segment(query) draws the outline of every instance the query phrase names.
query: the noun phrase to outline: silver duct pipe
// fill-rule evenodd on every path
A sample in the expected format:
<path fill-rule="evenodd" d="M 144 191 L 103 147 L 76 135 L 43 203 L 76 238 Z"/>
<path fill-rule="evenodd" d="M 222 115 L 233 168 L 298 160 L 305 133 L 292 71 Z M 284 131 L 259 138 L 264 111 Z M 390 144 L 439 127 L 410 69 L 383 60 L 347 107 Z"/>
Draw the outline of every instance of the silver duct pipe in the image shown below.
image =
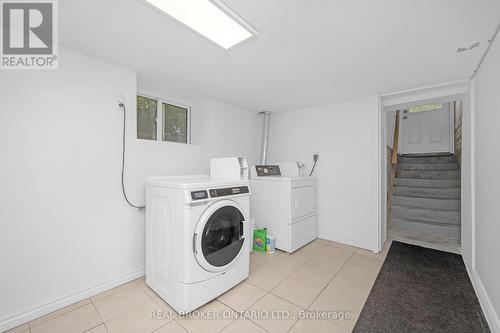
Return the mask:
<path fill-rule="evenodd" d="M 263 111 L 263 112 L 258 113 L 263 115 L 263 133 L 261 147 L 260 164 L 264 166 L 267 162 L 268 144 L 269 140 L 270 124 L 271 111 Z"/>

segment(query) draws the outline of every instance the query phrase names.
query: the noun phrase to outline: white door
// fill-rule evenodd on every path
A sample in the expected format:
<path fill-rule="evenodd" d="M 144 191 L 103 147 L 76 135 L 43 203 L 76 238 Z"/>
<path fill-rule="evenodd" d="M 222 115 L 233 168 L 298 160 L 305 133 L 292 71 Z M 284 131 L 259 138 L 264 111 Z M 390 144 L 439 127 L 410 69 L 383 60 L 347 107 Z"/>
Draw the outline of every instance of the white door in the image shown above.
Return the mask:
<path fill-rule="evenodd" d="M 399 149 L 402 154 L 426 153 L 432 153 L 453 152 L 453 114 L 450 109 L 449 104 L 443 104 L 443 109 L 437 110 L 409 113 L 408 109 L 400 113 L 401 128 L 400 139 L 400 145 Z"/>

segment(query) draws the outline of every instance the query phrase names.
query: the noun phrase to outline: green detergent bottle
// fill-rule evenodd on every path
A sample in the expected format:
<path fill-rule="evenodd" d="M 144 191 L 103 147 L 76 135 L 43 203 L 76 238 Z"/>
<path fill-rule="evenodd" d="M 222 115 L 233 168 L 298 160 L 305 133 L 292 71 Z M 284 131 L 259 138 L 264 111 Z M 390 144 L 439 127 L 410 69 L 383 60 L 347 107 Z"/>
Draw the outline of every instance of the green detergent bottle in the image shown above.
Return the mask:
<path fill-rule="evenodd" d="M 266 227 L 261 229 L 254 229 L 253 238 L 253 250 L 259 252 L 266 252 L 267 231 Z"/>

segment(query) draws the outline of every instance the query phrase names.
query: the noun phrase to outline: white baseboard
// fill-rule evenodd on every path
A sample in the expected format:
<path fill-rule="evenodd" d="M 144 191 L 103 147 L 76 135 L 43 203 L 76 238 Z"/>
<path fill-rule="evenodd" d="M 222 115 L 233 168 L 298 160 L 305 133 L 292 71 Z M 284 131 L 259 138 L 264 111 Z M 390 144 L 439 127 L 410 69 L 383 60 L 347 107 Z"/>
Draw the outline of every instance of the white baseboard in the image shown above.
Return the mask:
<path fill-rule="evenodd" d="M 473 286 L 486 319 L 490 327 L 491 333 L 500 333 L 500 320 L 498 315 L 496 312 L 483 284 L 481 279 L 478 274 L 474 267 L 473 269 L 464 257 L 463 257 L 466 268 L 469 276 L 472 282 Z"/>
<path fill-rule="evenodd" d="M 318 234 L 318 238 L 319 238 L 340 243 L 356 247 L 370 251 L 374 251 L 373 250 L 370 245 L 369 245 L 354 241 L 331 236 L 331 235 L 322 234 Z"/>
<path fill-rule="evenodd" d="M 145 272 L 144 266 L 112 280 L 73 294 L 67 296 L 49 303 L 40 305 L 27 311 L 1 320 L 0 323 L 0 332 L 13 328 L 60 309 L 110 289 L 144 276 Z"/>

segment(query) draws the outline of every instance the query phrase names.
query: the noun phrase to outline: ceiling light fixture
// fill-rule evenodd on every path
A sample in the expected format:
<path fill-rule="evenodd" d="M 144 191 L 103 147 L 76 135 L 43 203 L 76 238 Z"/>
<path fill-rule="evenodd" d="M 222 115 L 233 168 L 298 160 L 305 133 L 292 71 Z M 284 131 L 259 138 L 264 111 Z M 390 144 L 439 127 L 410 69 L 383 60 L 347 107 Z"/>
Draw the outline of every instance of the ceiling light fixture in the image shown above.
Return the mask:
<path fill-rule="evenodd" d="M 217 44 L 226 49 L 230 48 L 256 35 L 257 31 L 253 28 L 220 0 L 144 0 L 148 3 L 159 9 Z"/>

